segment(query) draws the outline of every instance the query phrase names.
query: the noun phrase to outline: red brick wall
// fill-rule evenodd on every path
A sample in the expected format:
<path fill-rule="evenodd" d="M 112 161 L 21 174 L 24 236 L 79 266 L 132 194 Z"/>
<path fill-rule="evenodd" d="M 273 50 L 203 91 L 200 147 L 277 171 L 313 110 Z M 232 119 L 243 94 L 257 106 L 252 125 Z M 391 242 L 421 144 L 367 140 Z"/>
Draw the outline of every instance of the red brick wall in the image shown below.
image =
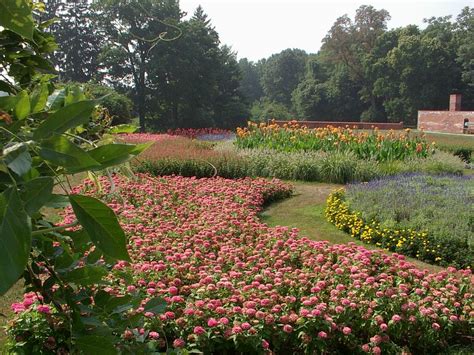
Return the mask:
<path fill-rule="evenodd" d="M 456 133 L 463 134 L 463 129 L 464 119 L 468 118 L 471 123 L 474 123 L 474 111 L 418 111 L 418 129 L 421 130 L 435 132 Z"/>
<path fill-rule="evenodd" d="M 394 130 L 399 130 L 403 129 L 403 122 L 395 123 L 387 123 L 365 122 L 340 122 L 318 121 L 297 121 L 298 124 L 302 126 L 306 126 L 309 128 L 323 128 L 328 126 L 337 127 L 343 127 L 343 128 L 347 126 L 351 128 L 360 129 L 371 129 L 377 127 L 378 129 L 387 130 L 393 129 Z M 284 124 L 288 124 L 288 121 L 279 121 L 277 120 L 273 122 L 279 125 L 279 126 L 283 126 Z"/>

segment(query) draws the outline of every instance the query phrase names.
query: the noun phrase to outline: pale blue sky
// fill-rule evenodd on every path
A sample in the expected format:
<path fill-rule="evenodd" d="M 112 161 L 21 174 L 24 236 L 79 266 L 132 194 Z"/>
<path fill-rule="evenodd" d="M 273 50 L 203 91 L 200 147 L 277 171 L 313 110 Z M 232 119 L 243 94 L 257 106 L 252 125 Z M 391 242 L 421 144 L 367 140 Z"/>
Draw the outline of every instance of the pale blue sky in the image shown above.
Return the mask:
<path fill-rule="evenodd" d="M 317 52 L 320 47 L 322 40 L 336 19 L 346 13 L 353 19 L 356 10 L 361 4 L 371 5 L 378 9 L 385 8 L 392 17 L 388 24 L 389 28 L 415 24 L 423 28 L 423 19 L 428 17 L 452 15 L 456 17 L 464 6 L 473 6 L 473 1 L 453 0 L 392 1 L 374 0 L 368 1 L 335 0 L 189 0 L 180 0 L 181 9 L 191 15 L 200 3 L 218 32 L 222 43 L 229 45 L 237 52 L 239 58 L 246 57 L 255 61 L 287 48 L 299 48 L 311 53 Z"/>

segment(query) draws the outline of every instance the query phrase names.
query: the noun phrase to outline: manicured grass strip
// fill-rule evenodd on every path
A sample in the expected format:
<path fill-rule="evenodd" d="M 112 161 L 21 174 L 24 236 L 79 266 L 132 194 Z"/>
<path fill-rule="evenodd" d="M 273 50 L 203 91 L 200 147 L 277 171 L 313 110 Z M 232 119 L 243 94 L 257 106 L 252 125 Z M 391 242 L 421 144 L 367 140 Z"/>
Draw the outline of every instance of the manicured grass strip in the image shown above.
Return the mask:
<path fill-rule="evenodd" d="M 353 238 L 348 234 L 338 229 L 332 224 L 326 220 L 324 213 L 327 198 L 332 191 L 343 186 L 332 184 L 300 182 L 291 182 L 295 187 L 295 192 L 293 197 L 271 205 L 264 211 L 261 214 L 262 221 L 271 226 L 287 226 L 297 228 L 301 231 L 301 234 L 315 240 L 326 240 L 332 243 L 343 244 L 351 242 L 363 246 L 368 249 L 377 249 L 384 251 L 376 247 Z M 434 272 L 441 271 L 441 267 L 425 263 L 415 259 L 406 257 L 408 260 L 422 269 L 427 269 Z"/>

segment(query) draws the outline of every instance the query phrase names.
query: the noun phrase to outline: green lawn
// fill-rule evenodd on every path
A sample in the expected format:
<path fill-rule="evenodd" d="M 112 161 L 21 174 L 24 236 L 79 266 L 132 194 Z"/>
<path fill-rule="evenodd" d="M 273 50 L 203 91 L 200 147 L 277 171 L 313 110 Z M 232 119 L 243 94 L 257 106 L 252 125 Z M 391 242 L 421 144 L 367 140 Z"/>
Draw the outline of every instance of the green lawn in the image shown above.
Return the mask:
<path fill-rule="evenodd" d="M 332 224 L 327 221 L 324 215 L 324 211 L 326 204 L 326 200 L 330 192 L 335 189 L 342 186 L 333 184 L 300 182 L 291 182 L 295 187 L 295 192 L 293 197 L 271 205 L 261 213 L 261 217 L 264 222 L 271 226 L 286 226 L 298 228 L 303 236 L 316 240 L 326 240 L 332 243 L 344 243 L 353 242 L 366 248 L 371 249 L 379 249 L 372 245 L 364 243 L 339 230 Z M 442 269 L 441 267 L 425 263 L 412 258 L 406 258 L 411 262 L 415 264 L 420 268 L 432 271 L 438 271 Z"/>

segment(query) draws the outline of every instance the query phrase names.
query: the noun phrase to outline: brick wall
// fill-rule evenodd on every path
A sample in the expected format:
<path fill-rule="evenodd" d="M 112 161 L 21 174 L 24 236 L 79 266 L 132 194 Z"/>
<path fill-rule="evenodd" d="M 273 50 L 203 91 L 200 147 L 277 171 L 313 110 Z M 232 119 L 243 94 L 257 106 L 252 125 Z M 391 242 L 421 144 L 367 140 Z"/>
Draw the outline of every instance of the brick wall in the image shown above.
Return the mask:
<path fill-rule="evenodd" d="M 474 111 L 418 111 L 418 129 L 421 130 L 433 132 L 456 133 L 462 134 L 464 121 L 465 119 L 469 119 L 469 122 L 474 123 Z"/>

